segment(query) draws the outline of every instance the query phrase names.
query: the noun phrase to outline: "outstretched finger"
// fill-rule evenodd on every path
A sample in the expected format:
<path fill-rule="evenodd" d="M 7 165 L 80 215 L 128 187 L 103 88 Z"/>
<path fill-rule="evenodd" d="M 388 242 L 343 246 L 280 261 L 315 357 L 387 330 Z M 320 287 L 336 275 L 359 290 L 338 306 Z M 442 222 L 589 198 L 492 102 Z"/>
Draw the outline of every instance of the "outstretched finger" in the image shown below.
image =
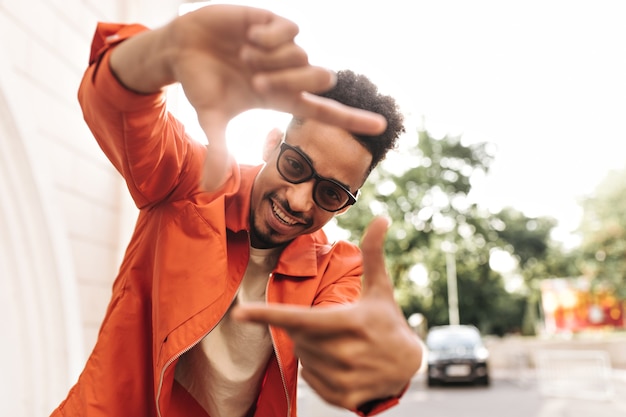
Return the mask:
<path fill-rule="evenodd" d="M 311 111 L 318 107 L 330 105 L 337 102 L 327 99 L 318 100 L 317 96 L 310 97 L 306 92 L 320 93 L 329 90 L 335 86 L 337 79 L 336 75 L 333 71 L 320 67 L 308 65 L 299 53 L 300 50 L 296 47 L 284 52 L 292 62 L 281 62 L 283 68 L 276 68 L 272 71 L 257 72 L 253 79 L 253 86 L 257 93 L 269 99 L 277 95 L 290 98 L 282 104 L 290 107 L 281 110 L 295 113 L 299 116 L 312 116 Z M 261 61 L 260 56 L 269 61 L 276 60 L 272 54 L 262 54 L 254 55 L 246 57 L 249 61 L 259 60 L 252 65 L 259 66 Z M 341 106 L 335 105 L 335 109 L 342 110 Z M 248 48 L 248 52 L 256 52 Z"/>
<path fill-rule="evenodd" d="M 361 243 L 361 249 L 363 257 L 363 293 L 365 294 L 374 290 L 381 290 L 388 293 L 393 293 L 393 287 L 386 271 L 384 255 L 384 246 L 385 236 L 390 223 L 389 219 L 381 216 L 374 219 L 367 228 Z"/>
<path fill-rule="evenodd" d="M 308 56 L 304 50 L 293 43 L 290 43 L 274 49 L 268 50 L 246 45 L 241 49 L 240 56 L 243 61 L 254 71 L 259 72 L 266 72 L 277 71 L 289 68 L 303 68 L 308 69 L 314 67 L 309 67 Z M 325 90 L 333 86 L 327 81 L 322 89 Z M 322 74 L 328 80 L 330 75 Z M 305 88 L 299 88 L 298 91 L 303 90 L 309 90 Z"/>
<path fill-rule="evenodd" d="M 307 307 L 273 304 L 269 305 L 260 303 L 239 304 L 232 310 L 232 316 L 238 320 L 262 323 L 283 328 L 288 331 L 295 330 L 301 331 L 311 334 L 325 335 L 326 336 L 339 333 L 345 333 L 346 329 L 346 320 L 343 319 L 344 315 L 349 314 L 345 307 L 312 309 Z"/>
<path fill-rule="evenodd" d="M 312 118 L 328 124 L 334 125 L 356 134 L 373 135 L 377 135 L 383 132 L 387 126 L 387 121 L 382 115 L 369 111 L 357 108 L 350 107 L 331 99 L 307 93 L 302 93 L 301 100 L 294 113 L 300 116 Z"/>

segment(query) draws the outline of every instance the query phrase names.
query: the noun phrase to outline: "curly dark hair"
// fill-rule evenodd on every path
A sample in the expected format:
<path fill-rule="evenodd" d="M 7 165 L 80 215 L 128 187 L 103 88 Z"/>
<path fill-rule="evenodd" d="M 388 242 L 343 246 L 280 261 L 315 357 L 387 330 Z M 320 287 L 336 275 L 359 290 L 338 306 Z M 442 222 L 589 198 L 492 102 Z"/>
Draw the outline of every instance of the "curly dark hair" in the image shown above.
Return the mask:
<path fill-rule="evenodd" d="M 404 118 L 394 98 L 380 93 L 377 86 L 364 75 L 355 73 L 350 70 L 342 70 L 337 72 L 337 83 L 332 89 L 319 95 L 323 97 L 331 98 L 345 105 L 370 111 L 380 114 L 387 119 L 387 129 L 381 134 L 376 136 L 358 135 L 353 135 L 372 155 L 372 162 L 369 168 L 368 173 L 376 167 L 385 157 L 389 150 L 395 148 L 400 135 L 405 132 Z"/>

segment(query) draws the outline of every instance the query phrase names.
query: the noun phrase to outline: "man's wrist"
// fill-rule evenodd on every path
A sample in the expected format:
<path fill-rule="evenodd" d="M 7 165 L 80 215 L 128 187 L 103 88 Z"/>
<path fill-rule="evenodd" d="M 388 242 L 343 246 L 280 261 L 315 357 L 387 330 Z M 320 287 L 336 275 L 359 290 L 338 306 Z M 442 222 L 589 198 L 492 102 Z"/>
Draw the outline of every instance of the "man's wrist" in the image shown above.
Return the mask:
<path fill-rule="evenodd" d="M 404 394 L 407 390 L 410 384 L 407 384 L 397 395 L 376 399 L 371 400 L 364 403 L 357 407 L 356 411 L 358 415 L 363 416 L 369 416 L 377 414 L 390 408 L 398 404 L 399 400 Z"/>

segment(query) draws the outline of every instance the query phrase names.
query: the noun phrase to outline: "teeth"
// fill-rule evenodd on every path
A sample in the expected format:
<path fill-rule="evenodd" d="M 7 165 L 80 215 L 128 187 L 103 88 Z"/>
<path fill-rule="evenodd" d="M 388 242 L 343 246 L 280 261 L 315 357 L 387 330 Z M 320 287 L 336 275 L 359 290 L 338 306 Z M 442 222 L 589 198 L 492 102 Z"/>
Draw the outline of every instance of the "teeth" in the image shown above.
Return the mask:
<path fill-rule="evenodd" d="M 292 220 L 289 216 L 280 209 L 278 205 L 274 204 L 271 206 L 273 207 L 273 211 L 278 218 L 283 222 L 286 224 L 290 225 L 294 225 L 298 222 Z"/>

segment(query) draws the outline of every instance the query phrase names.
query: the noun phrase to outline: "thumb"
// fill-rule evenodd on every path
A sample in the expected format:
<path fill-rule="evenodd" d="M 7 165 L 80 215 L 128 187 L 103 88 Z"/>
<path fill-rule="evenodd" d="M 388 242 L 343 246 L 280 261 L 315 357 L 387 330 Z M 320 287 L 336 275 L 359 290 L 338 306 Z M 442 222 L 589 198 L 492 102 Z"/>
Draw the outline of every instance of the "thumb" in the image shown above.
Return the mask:
<path fill-rule="evenodd" d="M 367 228 L 361 243 L 361 249 L 363 257 L 363 294 L 377 292 L 387 293 L 393 296 L 393 287 L 387 273 L 385 266 L 384 251 L 383 251 L 386 232 L 390 224 L 390 220 L 385 217 L 379 216 L 372 221 Z"/>
<path fill-rule="evenodd" d="M 227 122 L 220 120 L 216 120 L 208 116 L 202 117 L 199 114 L 198 118 L 200 125 L 208 140 L 207 151 L 201 183 L 202 188 L 208 191 L 216 191 L 225 181 L 230 159 L 225 136 Z"/>

